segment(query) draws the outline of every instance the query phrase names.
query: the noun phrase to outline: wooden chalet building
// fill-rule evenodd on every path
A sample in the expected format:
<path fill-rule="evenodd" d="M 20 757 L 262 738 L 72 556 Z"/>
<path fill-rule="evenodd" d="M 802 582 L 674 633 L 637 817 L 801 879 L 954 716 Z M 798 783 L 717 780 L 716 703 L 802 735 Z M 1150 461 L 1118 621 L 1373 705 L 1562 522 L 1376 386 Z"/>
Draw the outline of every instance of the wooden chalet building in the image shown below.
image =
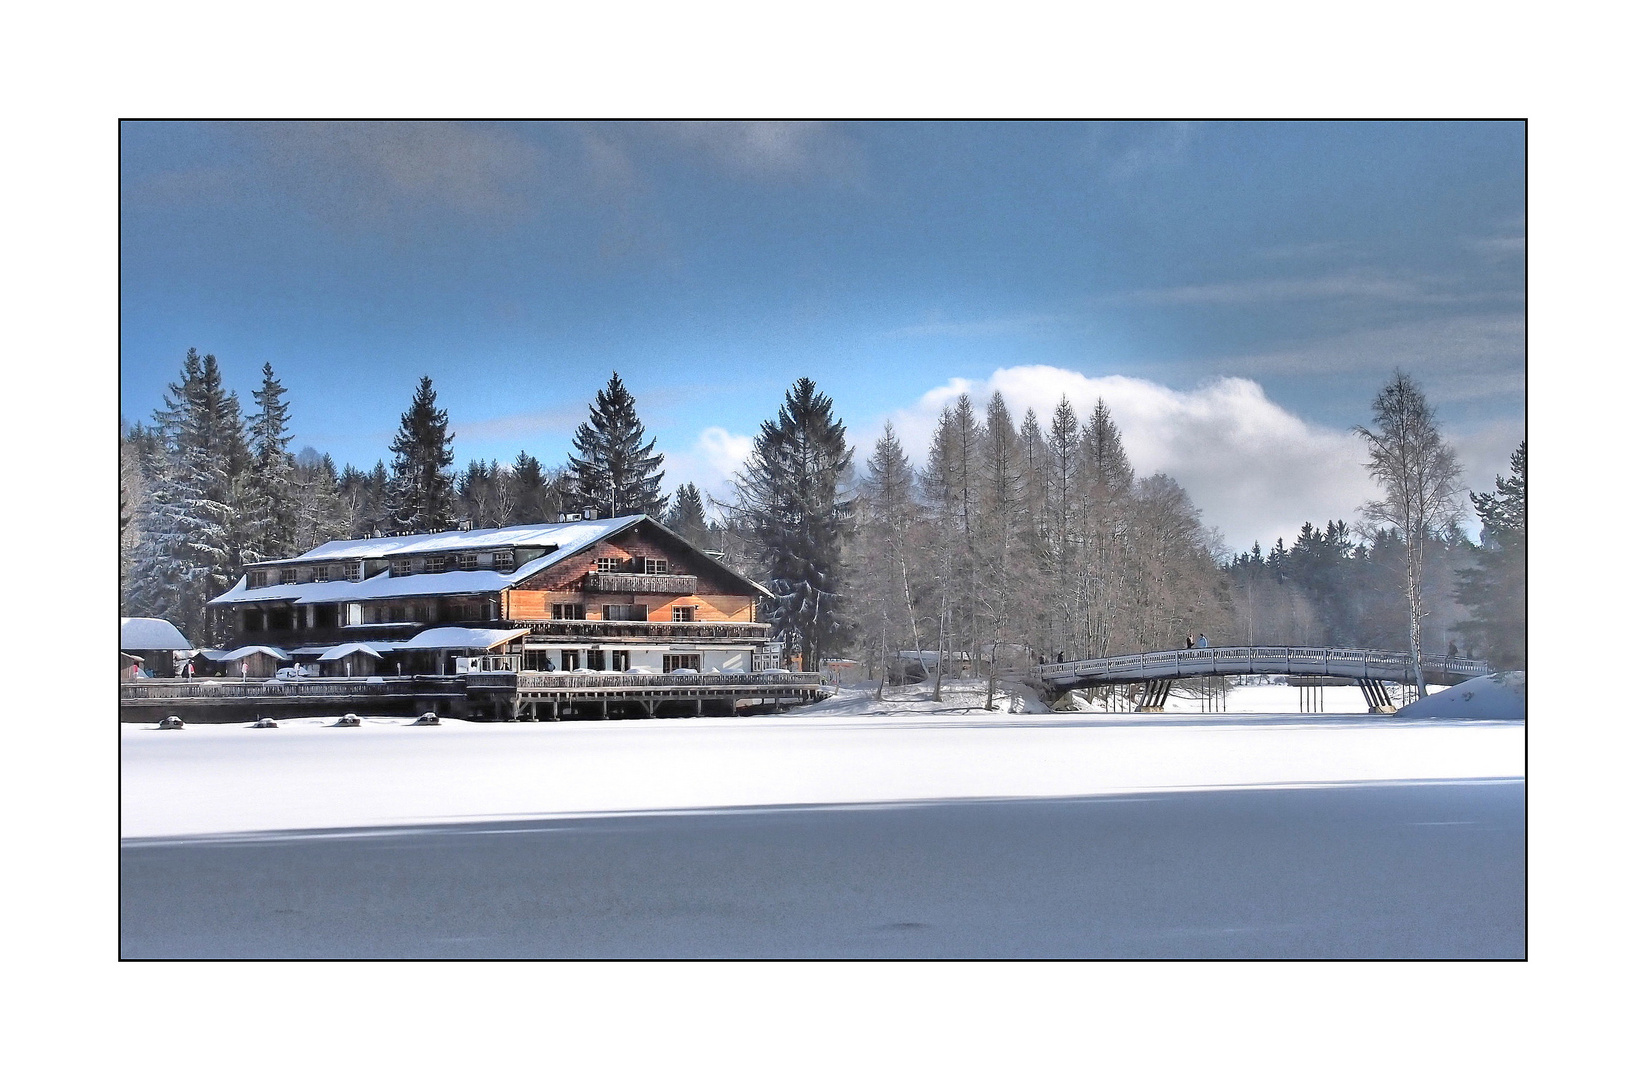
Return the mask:
<path fill-rule="evenodd" d="M 650 518 L 637 515 L 608 519 L 579 519 L 550 524 L 333 541 L 293 558 L 253 564 L 236 586 L 210 602 L 216 636 L 230 647 L 264 646 L 290 656 L 293 664 L 323 675 L 459 674 L 475 670 L 746 673 L 755 671 L 767 641 L 770 626 L 756 621 L 757 603 L 770 593 Z"/>

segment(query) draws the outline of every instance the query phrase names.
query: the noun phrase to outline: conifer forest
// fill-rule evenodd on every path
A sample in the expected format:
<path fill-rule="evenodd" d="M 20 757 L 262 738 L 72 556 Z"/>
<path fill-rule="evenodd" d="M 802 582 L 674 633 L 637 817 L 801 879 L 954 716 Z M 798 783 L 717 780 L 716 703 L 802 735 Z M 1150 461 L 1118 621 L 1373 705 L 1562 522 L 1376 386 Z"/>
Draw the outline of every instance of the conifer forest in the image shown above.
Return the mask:
<path fill-rule="evenodd" d="M 1296 536 L 1230 552 L 1171 475 L 1138 475 L 1107 405 L 1080 416 L 1065 398 L 1048 417 L 1012 413 L 999 393 L 984 402 L 962 395 L 943 411 L 927 446 L 904 446 L 888 422 L 871 446 L 850 447 L 831 398 L 812 379 L 800 378 L 774 406 L 724 502 L 687 483 L 671 488 L 633 397 L 615 371 L 591 403 L 565 460 L 544 462 L 522 449 L 512 460 L 455 462 L 447 416 L 429 377 L 416 382 L 384 459 L 340 464 L 319 448 L 292 450 L 286 389 L 268 364 L 248 407 L 226 388 L 217 358 L 190 350 L 152 418 L 121 422 L 119 540 L 122 615 L 168 618 L 198 645 L 209 644 L 204 606 L 257 561 L 292 556 L 336 538 L 537 523 L 591 508 L 598 517 L 644 512 L 764 585 L 774 594 L 761 615 L 809 670 L 828 657 L 857 659 L 869 678 L 940 678 L 956 657 L 976 658 L 976 669 L 1182 647 L 1204 635 L 1214 645 L 1277 644 L 1455 652 L 1488 660 L 1497 671 L 1526 666 L 1526 447 L 1523 441 L 1490 492 L 1460 490 L 1457 465 L 1418 386 L 1398 371 L 1367 411 L 1365 464 L 1384 496 L 1362 507 L 1355 521 L 1300 522 Z M 1461 529 L 1470 508 L 1481 524 L 1478 543 Z"/>

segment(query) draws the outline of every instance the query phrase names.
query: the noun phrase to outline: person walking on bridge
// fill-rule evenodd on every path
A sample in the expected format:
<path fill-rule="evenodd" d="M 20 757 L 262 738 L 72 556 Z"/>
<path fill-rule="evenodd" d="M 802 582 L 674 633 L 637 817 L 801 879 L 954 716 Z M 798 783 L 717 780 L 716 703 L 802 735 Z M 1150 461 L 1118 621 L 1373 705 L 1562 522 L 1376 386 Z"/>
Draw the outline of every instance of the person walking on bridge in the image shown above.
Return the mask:
<path fill-rule="evenodd" d="M 1193 650 L 1195 647 L 1195 643 L 1193 637 L 1186 637 L 1185 650 Z"/>
<path fill-rule="evenodd" d="M 1207 637 L 1202 633 L 1199 637 L 1197 647 L 1202 650 L 1208 649 L 1210 647 Z"/>

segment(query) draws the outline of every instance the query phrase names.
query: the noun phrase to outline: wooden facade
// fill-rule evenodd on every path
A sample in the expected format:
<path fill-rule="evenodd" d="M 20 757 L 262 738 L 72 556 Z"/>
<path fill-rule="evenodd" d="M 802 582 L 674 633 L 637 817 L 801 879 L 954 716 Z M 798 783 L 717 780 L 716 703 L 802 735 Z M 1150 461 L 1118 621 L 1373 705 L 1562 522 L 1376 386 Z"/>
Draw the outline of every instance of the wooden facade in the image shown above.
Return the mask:
<path fill-rule="evenodd" d="M 541 671 L 754 671 L 770 628 L 756 620 L 763 589 L 647 517 L 633 518 L 331 543 L 296 558 L 258 564 L 236 588 L 213 601 L 223 633 L 235 644 L 265 644 L 292 650 L 359 641 L 396 648 L 386 670 L 451 675 L 453 650 L 424 657 L 406 643 L 427 629 L 442 627 L 528 630 L 525 638 L 508 646 L 523 668 Z M 507 534 L 524 538 L 514 547 L 507 547 Z M 559 537 L 585 541 L 560 545 Z"/>

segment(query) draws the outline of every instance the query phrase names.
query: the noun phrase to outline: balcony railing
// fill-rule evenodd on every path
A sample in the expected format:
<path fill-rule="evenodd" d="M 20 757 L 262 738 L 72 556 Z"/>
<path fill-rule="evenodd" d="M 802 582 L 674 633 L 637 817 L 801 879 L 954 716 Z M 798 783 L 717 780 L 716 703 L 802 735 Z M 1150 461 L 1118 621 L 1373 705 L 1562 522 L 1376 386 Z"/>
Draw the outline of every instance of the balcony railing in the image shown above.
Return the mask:
<path fill-rule="evenodd" d="M 689 596 L 695 594 L 697 585 L 696 575 L 666 574 L 649 574 L 591 571 L 586 575 L 584 587 L 585 591 L 593 593 L 660 593 L 678 596 Z"/>
<path fill-rule="evenodd" d="M 681 622 L 594 620 L 516 620 L 514 625 L 525 625 L 531 628 L 527 643 L 556 642 L 566 640 L 630 641 L 650 639 L 664 639 L 677 642 L 683 641 L 764 643 L 770 634 L 770 624 L 749 622 Z"/>

